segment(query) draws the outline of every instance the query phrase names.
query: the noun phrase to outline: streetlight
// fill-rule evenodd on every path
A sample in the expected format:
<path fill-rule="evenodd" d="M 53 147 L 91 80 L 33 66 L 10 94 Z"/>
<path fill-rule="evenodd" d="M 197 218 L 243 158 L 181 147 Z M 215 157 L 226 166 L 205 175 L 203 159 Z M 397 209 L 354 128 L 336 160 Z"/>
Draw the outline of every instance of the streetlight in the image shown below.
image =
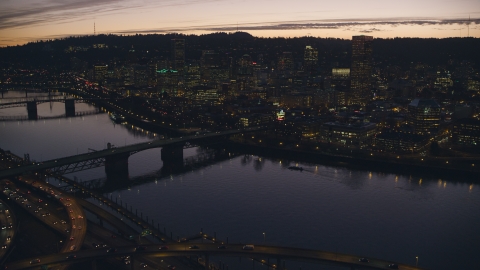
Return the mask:
<path fill-rule="evenodd" d="M 263 233 L 264 239 L 264 243 L 266 243 L 266 235 L 264 231 Z"/>
<path fill-rule="evenodd" d="M 420 257 L 416 256 L 416 268 L 418 265 L 418 258 Z"/>

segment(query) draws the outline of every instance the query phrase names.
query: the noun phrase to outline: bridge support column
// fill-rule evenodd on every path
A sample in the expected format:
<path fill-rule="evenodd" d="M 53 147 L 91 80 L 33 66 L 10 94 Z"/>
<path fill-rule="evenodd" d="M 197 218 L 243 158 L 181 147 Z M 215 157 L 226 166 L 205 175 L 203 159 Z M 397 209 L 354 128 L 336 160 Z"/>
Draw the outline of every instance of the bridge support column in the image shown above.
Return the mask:
<path fill-rule="evenodd" d="M 161 150 L 161 158 L 163 162 L 163 166 L 162 170 L 167 169 L 171 171 L 175 169 L 183 167 L 183 145 L 166 145 L 168 146 L 164 146 Z"/>
<path fill-rule="evenodd" d="M 281 266 L 281 260 L 282 259 L 278 258 L 277 259 L 276 269 L 280 269 L 280 270 L 284 268 Z"/>
<path fill-rule="evenodd" d="M 26 103 L 27 104 L 27 108 L 28 118 L 30 120 L 38 120 L 37 105 L 35 101 L 31 101 Z"/>
<path fill-rule="evenodd" d="M 110 182 L 112 180 L 119 181 L 123 181 L 128 180 L 129 176 L 128 169 L 128 161 L 129 153 L 123 153 L 121 154 L 111 155 L 105 157 L 105 171 L 107 175 L 107 182 Z"/>
<path fill-rule="evenodd" d="M 65 99 L 65 107 L 66 117 L 74 117 L 75 115 L 75 100 L 73 99 Z"/>
<path fill-rule="evenodd" d="M 92 269 L 93 270 L 97 270 L 97 260 L 93 260 L 92 263 L 91 267 L 92 266 L 91 270 Z"/>
<path fill-rule="evenodd" d="M 209 261 L 209 256 L 207 253 L 205 256 L 205 269 L 208 270 L 210 269 L 209 264 L 210 264 Z"/>

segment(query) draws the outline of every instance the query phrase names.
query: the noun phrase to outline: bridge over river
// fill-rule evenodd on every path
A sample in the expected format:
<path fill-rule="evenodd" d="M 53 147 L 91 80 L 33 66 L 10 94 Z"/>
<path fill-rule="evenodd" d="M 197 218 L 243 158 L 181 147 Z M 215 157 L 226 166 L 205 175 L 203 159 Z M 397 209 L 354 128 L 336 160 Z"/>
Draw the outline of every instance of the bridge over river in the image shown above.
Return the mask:
<path fill-rule="evenodd" d="M 255 128 L 239 129 L 202 134 L 190 135 L 176 138 L 162 139 L 120 147 L 112 147 L 103 150 L 60 158 L 36 163 L 30 163 L 11 168 L 5 169 L 0 171 L 0 179 L 18 176 L 24 174 L 48 172 L 58 174 L 65 174 L 97 167 L 104 166 L 108 177 L 110 175 L 120 179 L 124 176 L 128 177 L 128 157 L 133 154 L 145 150 L 155 148 L 162 148 L 161 158 L 164 164 L 174 164 L 183 163 L 183 149 L 185 145 L 198 143 L 204 141 L 216 141 L 234 134 L 258 131 L 266 128 L 261 127 L 253 127 Z"/>

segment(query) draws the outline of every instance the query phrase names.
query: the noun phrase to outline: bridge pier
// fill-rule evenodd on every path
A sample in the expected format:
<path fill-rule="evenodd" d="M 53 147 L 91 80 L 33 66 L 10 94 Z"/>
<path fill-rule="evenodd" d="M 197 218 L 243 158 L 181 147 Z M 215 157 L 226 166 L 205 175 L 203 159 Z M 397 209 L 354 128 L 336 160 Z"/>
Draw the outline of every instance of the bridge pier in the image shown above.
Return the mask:
<path fill-rule="evenodd" d="M 74 117 L 75 115 L 75 100 L 73 99 L 65 99 L 65 107 L 66 117 Z"/>
<path fill-rule="evenodd" d="M 37 106 L 36 101 L 31 101 L 26 103 L 27 107 L 28 119 L 31 120 L 36 120 L 38 119 Z"/>
<path fill-rule="evenodd" d="M 91 264 L 92 268 L 90 269 L 95 270 L 97 269 L 97 260 L 93 260 L 92 262 L 92 266 Z"/>
<path fill-rule="evenodd" d="M 105 157 L 105 171 L 107 175 L 107 182 L 114 180 L 118 181 L 119 180 L 121 181 L 128 180 L 129 176 L 128 169 L 128 158 L 130 154 L 128 153 L 124 153 L 120 154 L 112 155 Z"/>
<path fill-rule="evenodd" d="M 172 171 L 176 169 L 179 169 L 183 167 L 183 145 L 165 145 L 161 150 L 161 160 L 163 161 L 163 165 L 162 170 L 167 170 Z"/>

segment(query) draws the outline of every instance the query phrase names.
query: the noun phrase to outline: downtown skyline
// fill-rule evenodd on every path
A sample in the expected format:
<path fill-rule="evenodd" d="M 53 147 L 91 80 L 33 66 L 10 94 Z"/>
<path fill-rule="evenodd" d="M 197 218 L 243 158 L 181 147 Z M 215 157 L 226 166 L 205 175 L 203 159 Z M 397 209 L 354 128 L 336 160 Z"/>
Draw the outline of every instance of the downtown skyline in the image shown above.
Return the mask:
<path fill-rule="evenodd" d="M 19 45 L 38 40 L 98 34 L 112 34 L 127 35 L 159 33 L 205 34 L 215 32 L 227 32 L 244 31 L 258 37 L 294 37 L 307 36 L 351 39 L 355 35 L 372 35 L 378 38 L 411 37 L 430 38 L 465 37 L 480 37 L 480 3 L 475 0 L 456 1 L 410 0 L 401 2 L 372 0 L 362 1 L 345 0 L 341 2 L 303 0 L 295 1 L 246 0 L 242 1 L 226 0 L 209 0 L 205 1 L 191 0 L 173 1 L 133 0 L 68 0 L 64 1 L 52 0 L 4 0 L 0 5 L 0 47 Z"/>

